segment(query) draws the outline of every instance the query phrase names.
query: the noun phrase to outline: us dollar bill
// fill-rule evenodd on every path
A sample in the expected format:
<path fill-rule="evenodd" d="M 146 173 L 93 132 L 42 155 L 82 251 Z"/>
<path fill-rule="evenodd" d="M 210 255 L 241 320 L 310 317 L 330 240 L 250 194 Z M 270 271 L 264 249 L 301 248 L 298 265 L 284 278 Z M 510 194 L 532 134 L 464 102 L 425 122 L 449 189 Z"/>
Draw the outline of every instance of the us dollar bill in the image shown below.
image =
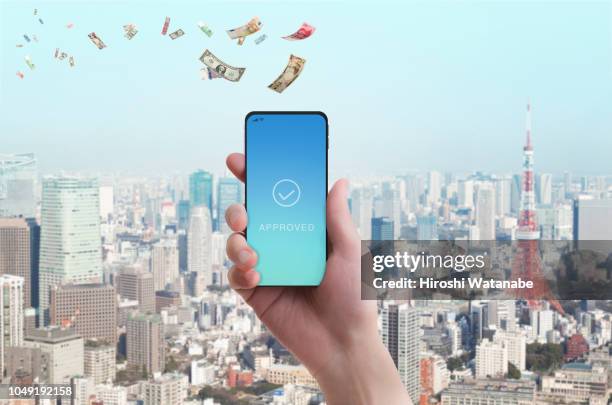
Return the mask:
<path fill-rule="evenodd" d="M 260 30 L 263 25 L 260 21 L 258 17 L 253 17 L 248 23 L 240 27 L 233 29 L 227 30 L 228 35 L 231 39 L 235 39 L 248 36 Z"/>
<path fill-rule="evenodd" d="M 181 29 L 179 29 L 174 32 L 170 33 L 169 35 L 172 40 L 176 39 L 184 35 L 184 31 Z"/>
<path fill-rule="evenodd" d="M 90 39 L 100 50 L 106 47 L 106 46 L 102 40 L 97 36 L 95 32 L 91 32 L 88 36 Z"/>
<path fill-rule="evenodd" d="M 268 87 L 276 92 L 281 93 L 290 85 L 294 82 L 301 73 L 305 64 L 306 60 L 300 57 L 296 56 L 292 54 L 284 70 Z"/>
<path fill-rule="evenodd" d="M 222 61 L 213 54 L 207 49 L 206 49 L 199 59 L 205 65 L 213 71 L 218 75 L 230 81 L 234 81 L 235 82 L 239 81 L 244 72 L 245 72 L 246 68 L 242 68 L 236 67 L 231 66 Z"/>
<path fill-rule="evenodd" d="M 129 40 L 131 40 L 138 32 L 137 28 L 135 24 L 128 24 L 123 26 L 124 32 L 124 37 L 125 37 Z"/>

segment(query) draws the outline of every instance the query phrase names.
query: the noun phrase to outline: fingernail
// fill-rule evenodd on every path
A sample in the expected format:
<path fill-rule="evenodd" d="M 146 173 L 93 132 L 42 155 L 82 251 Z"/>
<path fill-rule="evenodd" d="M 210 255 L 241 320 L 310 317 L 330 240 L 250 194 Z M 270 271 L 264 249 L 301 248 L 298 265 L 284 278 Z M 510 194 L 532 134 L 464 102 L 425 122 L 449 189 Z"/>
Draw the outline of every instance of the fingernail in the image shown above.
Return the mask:
<path fill-rule="evenodd" d="M 231 211 L 228 217 L 229 224 L 232 225 L 234 224 L 237 218 L 237 214 Z"/>
<path fill-rule="evenodd" d="M 241 264 L 246 264 L 249 260 L 251 256 L 251 254 L 249 250 L 248 249 L 244 249 L 239 253 L 238 258 Z"/>

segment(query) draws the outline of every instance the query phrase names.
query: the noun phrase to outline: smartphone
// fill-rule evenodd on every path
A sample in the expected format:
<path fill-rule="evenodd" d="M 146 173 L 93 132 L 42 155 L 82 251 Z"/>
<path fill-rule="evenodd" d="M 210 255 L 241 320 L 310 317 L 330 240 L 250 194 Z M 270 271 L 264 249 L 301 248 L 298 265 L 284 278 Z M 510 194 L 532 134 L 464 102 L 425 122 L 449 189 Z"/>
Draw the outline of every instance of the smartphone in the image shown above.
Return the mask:
<path fill-rule="evenodd" d="M 245 203 L 248 214 L 246 237 L 249 244 L 258 254 L 258 263 L 256 269 L 260 274 L 260 286 L 315 286 L 320 284 L 324 275 L 327 257 L 326 228 L 326 207 L 328 180 L 328 120 L 323 112 L 250 112 L 245 119 L 245 154 L 246 160 Z"/>

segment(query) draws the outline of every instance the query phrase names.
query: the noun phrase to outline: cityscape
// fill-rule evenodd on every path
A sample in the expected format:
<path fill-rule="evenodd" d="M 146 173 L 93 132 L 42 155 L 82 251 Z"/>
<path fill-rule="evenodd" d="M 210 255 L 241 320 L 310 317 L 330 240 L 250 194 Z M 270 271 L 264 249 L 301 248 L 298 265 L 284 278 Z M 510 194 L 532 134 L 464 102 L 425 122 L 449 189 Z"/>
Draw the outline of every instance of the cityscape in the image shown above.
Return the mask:
<path fill-rule="evenodd" d="M 223 213 L 232 204 L 244 202 L 244 187 L 237 179 L 194 168 L 193 172 L 166 176 L 62 175 L 40 173 L 37 154 L 1 152 L 0 159 L 0 323 L 3 333 L 0 356 L 4 384 L 69 384 L 73 394 L 67 403 L 79 405 L 177 405 L 258 404 L 325 405 L 325 399 L 314 377 L 266 329 L 246 303 L 228 287 L 225 242 L 231 233 Z M 612 390 L 612 304 L 590 300 L 554 302 L 543 293 L 525 300 L 379 301 L 379 331 L 414 405 L 449 405 L 608 404 Z M 532 137 L 528 104 L 526 135 L 516 134 L 516 173 L 472 173 L 414 172 L 378 178 L 351 178 L 349 208 L 362 240 L 515 240 L 528 243 L 540 240 L 612 240 L 612 174 L 584 175 L 539 172 L 537 164 L 537 134 Z M 528 247 L 521 258 L 525 263 L 532 252 Z M 612 271 L 611 255 L 604 264 Z M 56 403 L 51 398 L 36 403 Z"/>

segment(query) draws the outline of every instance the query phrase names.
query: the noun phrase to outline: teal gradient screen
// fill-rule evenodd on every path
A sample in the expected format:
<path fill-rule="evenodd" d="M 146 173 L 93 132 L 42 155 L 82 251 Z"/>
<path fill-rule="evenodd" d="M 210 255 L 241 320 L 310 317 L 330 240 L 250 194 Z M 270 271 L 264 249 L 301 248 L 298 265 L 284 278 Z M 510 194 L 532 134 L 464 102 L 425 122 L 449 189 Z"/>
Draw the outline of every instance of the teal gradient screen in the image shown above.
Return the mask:
<path fill-rule="evenodd" d="M 247 228 L 247 241 L 259 256 L 256 269 L 260 274 L 260 285 L 319 285 L 325 272 L 326 256 L 327 139 L 327 119 L 323 113 L 250 113 L 246 119 L 246 201 L 249 220 Z"/>

